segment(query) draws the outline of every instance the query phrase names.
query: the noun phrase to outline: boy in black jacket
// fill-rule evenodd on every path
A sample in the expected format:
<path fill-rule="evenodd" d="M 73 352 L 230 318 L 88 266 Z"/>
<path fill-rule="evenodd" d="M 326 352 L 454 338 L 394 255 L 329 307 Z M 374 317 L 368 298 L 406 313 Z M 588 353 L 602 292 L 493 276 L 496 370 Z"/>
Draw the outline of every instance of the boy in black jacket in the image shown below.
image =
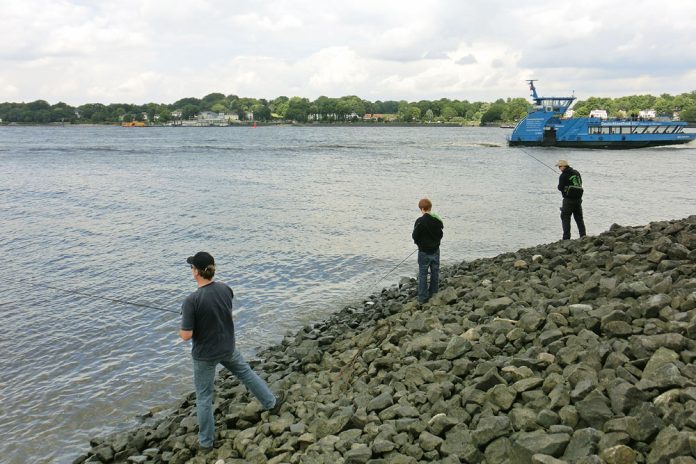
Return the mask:
<path fill-rule="evenodd" d="M 440 255 L 439 249 L 441 240 L 443 236 L 443 223 L 440 217 L 431 212 L 432 207 L 432 203 L 429 199 L 425 198 L 420 200 L 418 205 L 422 215 L 415 222 L 412 238 L 418 247 L 418 263 L 419 267 L 418 288 L 418 299 L 419 303 L 424 304 L 438 291 L 439 279 Z M 428 287 L 428 270 L 430 270 L 430 284 Z"/>

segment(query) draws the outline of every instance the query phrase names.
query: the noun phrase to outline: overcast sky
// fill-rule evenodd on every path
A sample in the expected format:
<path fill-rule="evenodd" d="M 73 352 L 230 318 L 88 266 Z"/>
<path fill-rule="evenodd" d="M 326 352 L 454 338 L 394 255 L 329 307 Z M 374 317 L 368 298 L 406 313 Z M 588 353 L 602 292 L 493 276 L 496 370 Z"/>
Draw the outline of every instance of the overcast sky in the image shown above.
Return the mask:
<path fill-rule="evenodd" d="M 645 1 L 439 0 L 269 0 L 259 1 L 205 0 L 0 0 L 0 101 L 25 102 L 41 99 L 77 105 L 90 102 L 171 103 L 183 97 L 201 97 L 213 92 L 271 99 L 281 95 L 307 97 L 356 95 L 369 100 L 409 100 L 451 98 L 484 101 L 510 97 L 529 97 L 524 80 L 535 77 L 540 94 L 560 96 L 574 92 L 578 98 L 668 93 L 673 95 L 696 90 L 696 0 Z"/>

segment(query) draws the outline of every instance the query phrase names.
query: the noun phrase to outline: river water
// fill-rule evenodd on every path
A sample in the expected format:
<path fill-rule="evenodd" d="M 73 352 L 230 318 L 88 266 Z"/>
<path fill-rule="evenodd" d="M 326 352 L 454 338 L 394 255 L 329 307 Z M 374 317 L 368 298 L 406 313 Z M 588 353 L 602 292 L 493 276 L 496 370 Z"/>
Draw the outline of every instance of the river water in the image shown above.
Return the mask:
<path fill-rule="evenodd" d="M 565 158 L 582 173 L 586 192 L 584 206 L 588 234 L 598 234 L 614 224 L 633 225 L 695 214 L 696 145 L 623 151 L 508 148 L 504 142 L 509 130 L 495 128 L 393 127 L 278 127 L 250 128 L 0 127 L 0 258 L 5 270 L 0 283 L 0 307 L 4 336 L 0 338 L 0 451 L 3 462 L 69 462 L 88 448 L 89 438 L 136 426 L 138 415 L 170 406 L 193 389 L 189 345 L 178 341 L 178 311 L 184 297 L 196 288 L 184 258 L 202 249 L 213 253 L 218 265 L 217 279 L 230 283 L 237 295 L 235 313 L 239 347 L 248 356 L 297 329 L 416 272 L 416 255 L 382 278 L 415 249 L 410 237 L 419 198 L 428 196 L 446 224 L 441 256 L 445 265 L 558 240 L 561 234 L 555 160 Z M 69 292 L 78 292 L 153 306 L 169 312 Z"/>

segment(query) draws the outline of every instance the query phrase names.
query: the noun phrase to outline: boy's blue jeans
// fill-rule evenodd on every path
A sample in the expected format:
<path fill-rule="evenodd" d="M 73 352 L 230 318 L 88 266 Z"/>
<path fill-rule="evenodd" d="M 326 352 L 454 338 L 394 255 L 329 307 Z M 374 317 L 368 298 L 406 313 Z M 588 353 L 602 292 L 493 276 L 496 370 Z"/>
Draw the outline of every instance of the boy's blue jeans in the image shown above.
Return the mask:
<path fill-rule="evenodd" d="M 421 304 L 425 303 L 438 291 L 439 281 L 440 255 L 439 249 L 431 254 L 421 251 L 418 252 L 419 275 L 418 280 L 418 299 Z M 428 286 L 428 271 L 430 271 L 430 281 Z"/>

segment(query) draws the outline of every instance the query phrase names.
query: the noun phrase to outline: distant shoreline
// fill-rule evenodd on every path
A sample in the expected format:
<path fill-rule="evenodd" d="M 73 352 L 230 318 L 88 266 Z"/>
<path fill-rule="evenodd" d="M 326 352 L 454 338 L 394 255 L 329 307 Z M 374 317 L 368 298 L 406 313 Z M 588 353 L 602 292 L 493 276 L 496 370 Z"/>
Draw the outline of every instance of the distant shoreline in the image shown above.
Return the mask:
<path fill-rule="evenodd" d="M 280 123 L 270 122 L 256 122 L 257 127 L 281 126 L 300 127 L 487 127 L 500 128 L 499 124 L 491 125 L 466 124 L 450 123 L 419 123 L 391 122 L 387 123 L 379 122 L 332 123 L 298 123 L 284 122 Z M 47 123 L 43 124 L 33 123 L 11 123 L 7 124 L 0 124 L 0 127 L 123 127 L 118 124 L 96 124 L 92 123 L 84 124 L 56 123 Z M 207 128 L 230 127 L 253 127 L 254 123 L 234 123 L 234 124 L 218 126 L 216 125 L 194 126 L 168 125 L 163 125 L 129 126 L 124 128 L 134 128 L 138 129 L 147 128 L 161 128 L 165 127 L 174 128 Z"/>
<path fill-rule="evenodd" d="M 256 122 L 256 127 L 282 126 L 299 127 L 461 127 L 494 128 L 511 129 L 515 126 L 506 123 L 490 124 L 469 124 L 447 123 L 434 123 L 380 122 L 308 123 L 278 122 Z M 118 124 L 104 124 L 86 123 L 82 124 L 60 123 L 0 123 L 0 127 L 123 127 Z M 253 127 L 255 123 L 236 123 L 228 125 L 219 126 L 213 125 L 202 126 L 158 125 L 137 126 L 138 129 L 147 128 L 161 128 L 165 127 L 176 128 L 187 127 L 196 128 L 229 127 Z M 696 123 L 688 122 L 686 128 L 696 128 Z"/>

